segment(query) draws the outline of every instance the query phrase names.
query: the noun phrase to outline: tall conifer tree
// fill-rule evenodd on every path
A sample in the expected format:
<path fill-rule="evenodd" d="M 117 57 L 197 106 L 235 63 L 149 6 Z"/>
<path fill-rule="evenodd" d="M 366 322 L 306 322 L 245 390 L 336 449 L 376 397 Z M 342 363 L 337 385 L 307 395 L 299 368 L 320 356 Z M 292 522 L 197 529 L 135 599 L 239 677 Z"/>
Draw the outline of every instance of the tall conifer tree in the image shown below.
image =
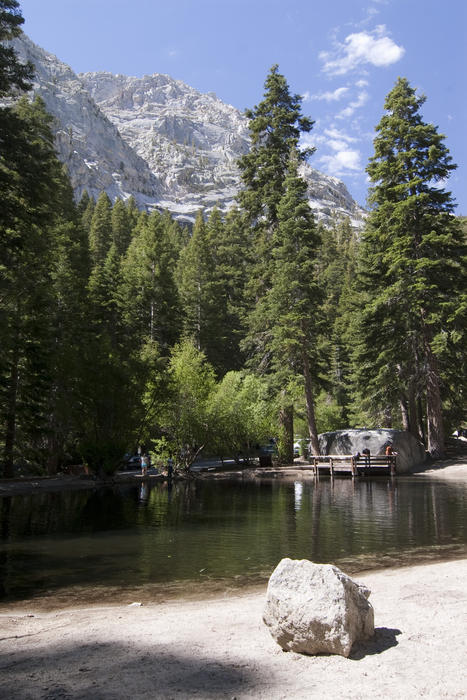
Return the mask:
<path fill-rule="evenodd" d="M 291 94 L 286 80 L 275 65 L 266 78 L 264 98 L 261 103 L 245 113 L 250 121 L 249 125 L 252 144 L 249 152 L 238 161 L 244 186 L 238 197 L 245 219 L 245 224 L 251 227 L 250 283 L 246 286 L 250 309 L 246 317 L 247 332 L 243 346 L 249 357 L 249 365 L 258 373 L 273 373 L 272 344 L 277 341 L 278 327 L 270 309 L 271 291 L 274 284 L 273 276 L 277 269 L 274 260 L 274 249 L 278 242 L 275 237 L 279 224 L 279 205 L 286 190 L 285 182 L 291 154 L 298 163 L 305 160 L 313 149 L 299 150 L 300 135 L 311 130 L 313 122 L 301 114 L 301 96 Z M 282 409 L 280 416 L 283 432 L 287 435 L 284 456 L 289 459 L 292 448 L 292 403 L 285 385 L 280 388 Z"/>
<path fill-rule="evenodd" d="M 319 243 L 319 237 L 312 212 L 307 201 L 307 183 L 298 175 L 298 160 L 294 148 L 291 153 L 288 173 L 284 183 L 285 190 L 277 209 L 278 225 L 273 237 L 273 270 L 271 287 L 265 298 L 264 310 L 269 314 L 271 366 L 277 383 L 282 387 L 299 374 L 303 381 L 309 435 L 313 452 L 319 454 L 318 438 L 314 410 L 314 387 L 316 376 L 314 369 L 317 357 L 319 319 L 322 295 L 317 283 L 316 266 L 316 256 Z"/>
<path fill-rule="evenodd" d="M 2 150 L 1 169 L 9 182 L 2 191 L 4 221 L 1 229 L 0 297 L 1 301 L 0 326 L 0 340 L 2 347 L 0 362 L 0 434 L 3 446 L 4 476 L 12 476 L 14 460 L 18 457 L 38 459 L 38 452 L 42 451 L 41 436 L 46 433 L 50 404 L 48 399 L 53 383 L 53 374 L 55 359 L 55 336 L 56 301 L 53 279 L 54 269 L 57 263 L 57 225 L 66 220 L 67 213 L 61 205 L 63 179 L 62 168 L 55 154 L 50 126 L 51 118 L 45 111 L 43 101 L 39 97 L 31 104 L 23 97 L 9 112 L 10 132 Z"/>
<path fill-rule="evenodd" d="M 112 225 L 112 204 L 107 194 L 103 191 L 99 196 L 95 207 L 93 211 L 89 235 L 91 256 L 93 266 L 103 264 L 112 243 L 113 236 Z"/>
<path fill-rule="evenodd" d="M 443 388 L 443 368 L 458 352 L 465 340 L 465 250 L 457 221 L 453 215 L 454 204 L 450 193 L 440 186 L 455 167 L 444 143 L 444 138 L 434 125 L 423 122 L 419 111 L 426 98 L 417 95 L 406 79 L 400 77 L 385 101 L 385 114 L 378 125 L 374 146 L 375 151 L 367 170 L 373 185 L 370 196 L 372 208 L 361 246 L 360 286 L 363 302 L 357 357 L 360 381 L 367 372 L 367 391 L 384 410 L 384 403 L 400 400 L 413 408 L 416 396 L 422 397 L 426 404 L 427 446 L 431 454 L 438 456 L 444 452 L 444 434 L 442 400 Z"/>
<path fill-rule="evenodd" d="M 192 236 L 180 255 L 177 268 L 177 278 L 183 316 L 183 331 L 184 337 L 190 340 L 198 350 L 204 352 L 208 361 L 220 372 L 222 367 L 222 343 L 218 341 L 226 331 L 222 322 L 225 317 L 225 299 L 222 295 L 221 285 L 215 263 L 215 252 L 210 242 L 206 223 L 200 210 L 197 216 L 193 230 Z"/>

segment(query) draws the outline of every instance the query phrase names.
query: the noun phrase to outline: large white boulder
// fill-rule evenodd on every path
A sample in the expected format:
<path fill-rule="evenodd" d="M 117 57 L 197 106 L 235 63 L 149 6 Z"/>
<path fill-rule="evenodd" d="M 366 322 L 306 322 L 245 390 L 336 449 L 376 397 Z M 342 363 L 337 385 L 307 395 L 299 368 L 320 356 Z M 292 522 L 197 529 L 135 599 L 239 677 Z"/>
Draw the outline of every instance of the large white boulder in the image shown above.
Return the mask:
<path fill-rule="evenodd" d="M 286 558 L 281 561 L 272 574 L 269 581 L 263 619 L 276 642 L 286 651 L 293 651 L 306 654 L 331 653 L 348 657 L 354 642 L 370 638 L 374 633 L 374 611 L 368 600 L 371 590 L 357 583 L 335 566 L 316 564 L 307 560 L 293 560 Z"/>
<path fill-rule="evenodd" d="M 397 473 L 404 473 L 424 463 L 426 459 L 426 453 L 424 445 L 408 432 L 400 430 L 388 429 L 349 429 L 323 433 L 319 435 L 320 454 L 351 454 L 362 453 L 366 447 L 370 450 L 371 455 L 385 455 L 385 448 L 390 443 L 397 454 L 396 469 Z"/>

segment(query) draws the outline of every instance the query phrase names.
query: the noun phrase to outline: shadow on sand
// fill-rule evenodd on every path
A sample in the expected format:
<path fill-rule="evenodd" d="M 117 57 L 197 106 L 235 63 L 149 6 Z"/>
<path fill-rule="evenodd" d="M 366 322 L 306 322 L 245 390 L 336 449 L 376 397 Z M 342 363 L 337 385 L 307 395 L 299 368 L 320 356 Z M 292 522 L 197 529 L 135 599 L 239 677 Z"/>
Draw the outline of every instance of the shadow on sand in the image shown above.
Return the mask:
<path fill-rule="evenodd" d="M 246 693 L 250 695 L 260 686 L 262 680 L 242 664 L 237 665 L 224 663 L 212 658 L 176 654 L 156 641 L 153 646 L 129 647 L 113 643 L 70 645 L 52 648 L 5 653 L 0 656 L 1 697 L 22 700 L 39 697 L 43 700 L 105 698 L 114 700 L 135 697 L 161 698 L 182 697 L 200 697 L 207 699 L 233 696 Z"/>
<path fill-rule="evenodd" d="M 375 633 L 372 638 L 364 642 L 356 642 L 353 646 L 349 659 L 356 660 L 360 660 L 367 656 L 379 654 L 393 647 L 398 645 L 397 636 L 402 634 L 401 630 L 383 627 L 375 628 Z"/>

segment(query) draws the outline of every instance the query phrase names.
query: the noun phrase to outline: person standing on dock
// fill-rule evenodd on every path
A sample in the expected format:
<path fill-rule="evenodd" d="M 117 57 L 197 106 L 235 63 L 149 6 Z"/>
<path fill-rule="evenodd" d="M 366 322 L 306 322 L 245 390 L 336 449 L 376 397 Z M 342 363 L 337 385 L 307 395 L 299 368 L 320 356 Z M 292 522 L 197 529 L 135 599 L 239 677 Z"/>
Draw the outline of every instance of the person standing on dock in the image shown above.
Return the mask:
<path fill-rule="evenodd" d="M 386 458 L 387 456 L 388 466 L 395 463 L 395 456 L 398 454 L 394 451 L 392 442 L 388 442 L 390 443 L 386 446 L 385 452 Z"/>
<path fill-rule="evenodd" d="M 365 448 L 362 450 L 362 454 L 364 457 L 364 465 L 365 469 L 370 467 L 370 452 L 369 448 Z"/>
<path fill-rule="evenodd" d="M 172 457 L 169 457 L 167 461 L 167 476 L 169 480 L 172 479 L 173 473 L 173 461 Z"/>

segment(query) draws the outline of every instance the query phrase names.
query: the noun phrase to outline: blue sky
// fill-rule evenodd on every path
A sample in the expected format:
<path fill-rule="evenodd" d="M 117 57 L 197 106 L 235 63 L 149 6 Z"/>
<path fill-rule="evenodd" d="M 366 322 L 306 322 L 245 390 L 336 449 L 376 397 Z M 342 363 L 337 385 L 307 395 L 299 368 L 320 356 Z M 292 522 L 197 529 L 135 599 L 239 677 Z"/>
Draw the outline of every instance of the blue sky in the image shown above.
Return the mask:
<path fill-rule="evenodd" d="M 354 198 L 364 206 L 368 187 L 365 168 L 372 151 L 374 128 L 382 116 L 385 96 L 391 90 L 398 76 L 406 77 L 413 87 L 428 98 L 421 112 L 425 121 L 434 123 L 446 137 L 446 143 L 458 168 L 444 186 L 452 192 L 458 204 L 457 213 L 467 215 L 466 137 L 467 1 L 459 0 L 340 0 L 145 0 L 19 0 L 25 23 L 22 27 L 32 40 L 79 72 L 102 70 L 136 76 L 164 72 L 203 92 L 213 92 L 242 111 L 261 101 L 265 77 L 273 64 L 278 63 L 292 90 L 304 96 L 303 112 L 316 121 L 308 140 L 318 148 L 310 160 L 312 166 L 344 181 Z"/>

